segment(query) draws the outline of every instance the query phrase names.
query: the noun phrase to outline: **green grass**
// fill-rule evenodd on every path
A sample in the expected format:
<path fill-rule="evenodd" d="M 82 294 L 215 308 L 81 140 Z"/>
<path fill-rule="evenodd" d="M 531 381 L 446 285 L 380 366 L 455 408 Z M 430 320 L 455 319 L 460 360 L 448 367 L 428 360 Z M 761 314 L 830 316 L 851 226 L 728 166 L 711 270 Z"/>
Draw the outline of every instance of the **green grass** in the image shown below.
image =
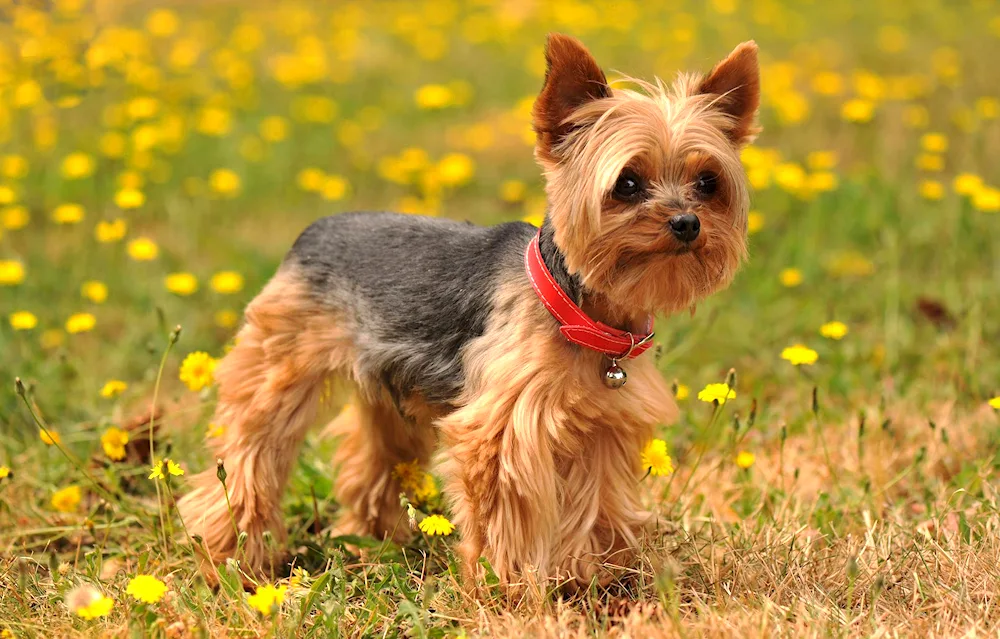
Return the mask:
<path fill-rule="evenodd" d="M 166 38 L 113 31 L 103 80 L 86 68 L 90 28 L 144 25 L 151 3 L 46 19 L 4 8 L 0 28 L 0 155 L 20 154 L 31 167 L 24 177 L 0 177 L 31 215 L 27 227 L 11 229 L 0 206 L 0 259 L 23 263 L 24 282 L 0 288 L 0 464 L 13 472 L 0 482 L 0 627 L 16 636 L 767 636 L 956 635 L 997 632 L 997 467 L 1000 422 L 987 400 L 1000 394 L 1000 257 L 995 239 L 1000 217 L 990 210 L 1000 126 L 994 118 L 999 9 L 987 2 L 715 2 L 706 3 L 457 3 L 320 5 L 177 4 L 181 27 Z M 689 388 L 678 423 L 661 427 L 678 469 L 672 478 L 645 478 L 642 491 L 658 522 L 631 580 L 569 598 L 550 591 L 539 601 L 511 601 L 488 582 L 474 595 L 460 582 L 451 540 L 418 536 L 407 546 L 330 536 L 338 508 L 331 495 L 331 442 L 312 434 L 293 474 L 284 507 L 297 574 L 277 615 L 266 619 L 249 607 L 236 567 L 224 567 L 217 591 L 204 582 L 164 486 L 149 480 L 148 441 L 140 427 L 126 461 L 112 464 L 101 450 L 100 436 L 108 427 L 140 422 L 157 405 L 156 455 L 175 459 L 190 473 L 212 465 L 202 447 L 215 392 L 191 393 L 177 379 L 182 357 L 200 349 L 221 357 L 234 329 L 216 324 L 218 311 L 239 312 L 268 279 L 299 231 L 320 215 L 346 210 L 414 207 L 487 225 L 541 212 L 541 178 L 525 139 L 528 101 L 541 85 L 539 61 L 546 31 L 575 32 L 605 67 L 645 78 L 708 68 L 741 40 L 755 38 L 761 48 L 764 94 L 758 148 L 781 159 L 747 163 L 768 178 L 752 199 L 764 226 L 751 236 L 751 260 L 730 288 L 686 314 L 659 320 L 660 366 L 665 377 Z M 109 129 L 130 136 L 147 123 L 163 129 L 174 117 L 184 124 L 182 137 L 118 159 L 101 155 L 98 141 Z M 289 87 L 273 77 L 284 55 L 318 46 L 326 55 L 320 81 Z M 62 603 L 68 590 L 89 583 L 116 600 L 110 615 L 90 622 L 77 617 Z M 467 181 L 439 189 L 428 186 L 437 160 L 454 151 L 470 156 L 475 172 Z M 423 149 L 429 160 L 412 184 L 389 182 L 378 167 L 408 148 Z M 298 187 L 297 176 L 307 166 L 347 179 L 347 195 L 330 201 Z M 138 573 L 155 574 L 170 590 L 158 605 L 137 604 L 125 589 Z M 113 203 L 121 173 L 131 170 L 144 178 L 145 205 L 123 212 Z M 724 380 L 735 368 L 737 396 L 718 413 L 694 397 L 703 385 Z M 425 84 L 444 84 L 467 100 L 435 111 L 417 108 L 413 93 Z M 196 131 L 202 107 L 210 104 L 231 112 L 231 129 L 220 138 Z M 75 150 L 95 156 L 96 171 L 84 180 L 67 180 L 60 173 L 62 158 Z M 337 111 L 331 122 L 301 122 L 301 96 L 329 96 Z M 917 169 L 923 133 L 943 134 L 942 172 Z M 160 112 L 148 121 L 129 122 L 114 113 L 134 97 L 156 96 Z M 205 187 L 213 169 L 235 170 L 242 186 L 234 198 L 215 197 Z M 22 378 L 28 399 L 74 461 L 46 444 L 13 383 Z M 197 276 L 200 290 L 185 298 L 166 291 L 162 278 L 180 270 Z M 837 186 L 819 194 L 796 186 L 796 165 L 808 175 L 832 170 Z M 117 216 L 129 223 L 123 242 L 98 244 L 92 227 Z M 142 235 L 156 240 L 160 256 L 149 263 L 130 260 L 124 244 Z M 816 365 L 796 368 L 780 358 L 782 349 L 799 342 L 819 352 Z M 223 269 L 242 273 L 246 285 L 234 295 L 213 292 L 209 278 Z M 841 105 L 860 95 L 875 107 L 870 123 L 845 122 Z M 262 143 L 257 127 L 270 114 L 288 118 L 288 138 Z M 66 201 L 82 204 L 87 214 L 80 224 L 56 225 L 48 214 Z M 82 488 L 82 501 L 72 513 L 57 512 L 50 497 L 71 484 Z M 171 50 L 189 39 L 202 51 L 190 70 L 171 66 Z M 33 77 L 47 101 L 18 108 L 16 86 Z M 95 315 L 94 331 L 66 335 L 64 321 L 78 311 Z M 101 305 L 82 299 L 79 288 L 87 280 L 102 280 L 110 293 Z M 821 95 L 813 80 L 827 70 L 841 75 L 842 93 Z M 33 330 L 13 331 L 6 316 L 24 309 L 39 319 Z M 953 178 L 965 172 L 984 181 L 969 197 L 954 192 Z M 504 180 L 524 181 L 526 197 L 507 202 L 499 195 Z M 818 328 L 833 319 L 850 327 L 842 341 L 822 338 Z M 814 151 L 833 151 L 839 160 L 831 170 L 807 166 Z M 122 397 L 103 399 L 98 392 L 109 378 L 129 383 Z M 943 199 L 926 200 L 919 189 L 926 179 L 942 183 Z M 802 284 L 787 288 L 779 274 L 790 267 L 801 272 Z M 740 450 L 755 453 L 755 464 L 745 471 L 734 464 Z M 261 30 L 260 46 L 247 49 L 247 26 Z M 51 146 L 39 139 L 51 121 L 58 131 Z M 789 107 L 802 101 L 809 112 L 796 123 Z M 169 332 L 178 324 L 183 332 L 168 354 Z M 176 495 L 185 490 L 182 476 L 169 482 Z M 155 381 L 166 352 L 162 384 Z"/>

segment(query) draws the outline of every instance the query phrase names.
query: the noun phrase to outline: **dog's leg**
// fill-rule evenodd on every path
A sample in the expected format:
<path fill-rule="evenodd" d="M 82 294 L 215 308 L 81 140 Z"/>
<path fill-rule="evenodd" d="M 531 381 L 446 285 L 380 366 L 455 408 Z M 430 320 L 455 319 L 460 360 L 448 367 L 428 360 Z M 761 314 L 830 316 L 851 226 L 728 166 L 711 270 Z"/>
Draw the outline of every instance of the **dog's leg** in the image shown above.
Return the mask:
<path fill-rule="evenodd" d="M 417 461 L 424 465 L 428 461 L 433 445 L 434 434 L 427 424 L 404 420 L 389 397 L 370 400 L 359 393 L 330 426 L 329 432 L 340 439 L 334 457 L 334 466 L 337 471 L 335 495 L 343 510 L 336 529 L 340 534 L 360 534 L 403 541 L 410 536 L 409 526 L 403 519 L 399 496 L 402 490 L 393 470 L 397 463 Z"/>
<path fill-rule="evenodd" d="M 325 380 L 336 370 L 344 370 L 351 362 L 350 335 L 336 312 L 322 306 L 308 294 L 307 286 L 292 268 L 281 271 L 248 306 L 245 325 L 240 329 L 234 349 L 220 361 L 215 374 L 219 392 L 214 421 L 226 428 L 221 443 L 215 443 L 215 456 L 223 461 L 227 472 L 228 504 L 215 467 L 192 478 L 194 489 L 181 500 L 178 507 L 190 534 L 200 536 L 213 564 L 236 555 L 238 533 L 247 532 L 247 540 L 240 558 L 246 570 L 256 573 L 272 567 L 274 559 L 263 544 L 262 533 L 268 529 L 279 543 L 287 536 L 280 510 L 281 495 L 307 429 L 312 425 Z"/>

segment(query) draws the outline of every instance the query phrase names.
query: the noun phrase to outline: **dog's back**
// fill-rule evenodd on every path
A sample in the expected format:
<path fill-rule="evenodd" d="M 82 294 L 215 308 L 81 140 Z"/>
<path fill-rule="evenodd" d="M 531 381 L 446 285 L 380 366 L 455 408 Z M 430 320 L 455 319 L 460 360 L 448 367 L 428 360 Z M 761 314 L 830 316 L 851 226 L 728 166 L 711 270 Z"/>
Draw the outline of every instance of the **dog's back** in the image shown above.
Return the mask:
<path fill-rule="evenodd" d="M 537 229 L 523 222 L 484 227 L 450 220 L 384 212 L 356 212 L 318 219 L 299 236 L 286 258 L 284 267 L 298 268 L 317 298 L 354 322 L 359 374 L 383 385 L 397 398 L 417 392 L 429 402 L 446 402 L 460 391 L 463 380 L 460 352 L 463 345 L 483 332 L 493 301 L 491 294 L 504 279 L 523 275 L 523 250 Z"/>

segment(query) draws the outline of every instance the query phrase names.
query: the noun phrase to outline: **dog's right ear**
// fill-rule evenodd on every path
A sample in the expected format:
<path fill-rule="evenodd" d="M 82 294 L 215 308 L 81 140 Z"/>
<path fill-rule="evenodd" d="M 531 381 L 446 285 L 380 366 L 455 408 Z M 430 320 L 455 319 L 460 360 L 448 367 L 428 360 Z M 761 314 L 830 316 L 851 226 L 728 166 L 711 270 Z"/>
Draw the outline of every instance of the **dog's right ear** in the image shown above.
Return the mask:
<path fill-rule="evenodd" d="M 579 106 L 591 100 L 610 97 L 612 93 L 604 73 L 590 53 L 578 39 L 562 34 L 550 34 L 547 40 L 546 57 L 547 68 L 543 88 L 533 106 L 533 124 L 538 136 L 537 145 L 542 154 L 551 156 L 552 149 L 570 130 L 565 121 Z"/>

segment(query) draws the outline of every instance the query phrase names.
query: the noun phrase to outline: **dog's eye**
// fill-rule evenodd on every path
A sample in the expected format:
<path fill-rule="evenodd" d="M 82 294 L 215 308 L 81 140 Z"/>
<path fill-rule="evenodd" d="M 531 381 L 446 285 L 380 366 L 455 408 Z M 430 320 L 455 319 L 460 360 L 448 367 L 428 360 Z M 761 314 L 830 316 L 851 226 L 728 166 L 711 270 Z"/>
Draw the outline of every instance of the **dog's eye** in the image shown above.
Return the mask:
<path fill-rule="evenodd" d="M 696 177 L 694 185 L 698 194 L 704 197 L 708 197 L 712 195 L 717 191 L 718 185 L 718 178 L 717 174 L 706 171 L 701 173 Z"/>
<path fill-rule="evenodd" d="M 630 200 L 635 198 L 642 190 L 642 185 L 639 176 L 630 170 L 626 169 L 619 176 L 614 186 L 613 193 L 614 197 L 621 200 Z"/>

